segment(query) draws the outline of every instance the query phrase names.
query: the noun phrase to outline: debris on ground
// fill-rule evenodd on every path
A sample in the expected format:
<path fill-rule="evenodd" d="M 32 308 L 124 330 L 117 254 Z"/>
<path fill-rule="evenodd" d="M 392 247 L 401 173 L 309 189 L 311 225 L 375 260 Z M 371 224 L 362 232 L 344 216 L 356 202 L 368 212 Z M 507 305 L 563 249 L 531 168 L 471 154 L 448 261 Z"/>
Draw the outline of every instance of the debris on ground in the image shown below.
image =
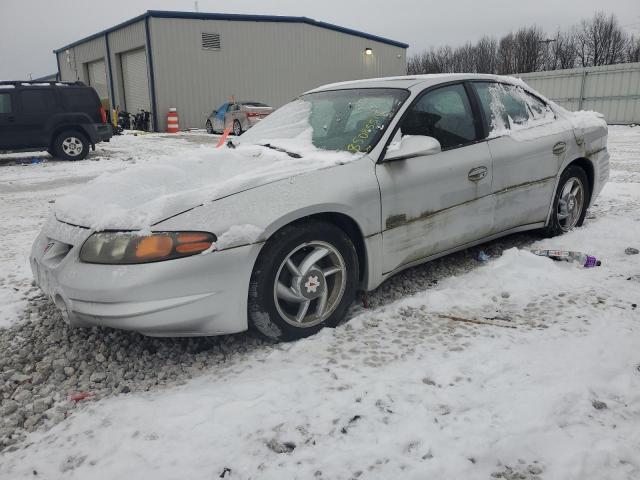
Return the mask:
<path fill-rule="evenodd" d="M 600 410 L 607 409 L 608 407 L 606 403 L 598 400 L 594 400 L 592 401 L 592 405 L 596 410 Z"/>
<path fill-rule="evenodd" d="M 596 257 L 581 252 L 558 250 L 537 250 L 535 249 L 530 252 L 536 255 L 550 258 L 555 261 L 574 262 L 586 268 L 590 268 L 598 266 L 601 266 L 601 261 L 597 260 Z"/>
<path fill-rule="evenodd" d="M 477 259 L 481 262 L 487 262 L 491 257 L 483 250 L 481 250 L 478 254 Z"/>
<path fill-rule="evenodd" d="M 625 253 L 628 255 L 636 255 L 640 253 L 640 250 L 636 249 L 638 248 L 631 247 L 629 247 L 625 249 Z"/>

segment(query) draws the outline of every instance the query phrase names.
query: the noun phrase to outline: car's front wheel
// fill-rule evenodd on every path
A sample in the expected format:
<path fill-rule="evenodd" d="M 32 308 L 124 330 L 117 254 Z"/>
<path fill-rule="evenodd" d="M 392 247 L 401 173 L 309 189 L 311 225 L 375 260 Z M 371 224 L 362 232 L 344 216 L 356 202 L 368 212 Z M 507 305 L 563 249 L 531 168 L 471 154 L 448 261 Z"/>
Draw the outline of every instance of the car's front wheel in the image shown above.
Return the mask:
<path fill-rule="evenodd" d="M 207 120 L 206 125 L 206 130 L 208 134 L 212 134 L 214 133 L 213 128 L 211 122 Z"/>
<path fill-rule="evenodd" d="M 324 327 L 337 325 L 345 316 L 355 296 L 358 273 L 358 258 L 352 241 L 343 231 L 331 223 L 316 221 L 308 221 L 285 227 L 275 234 L 266 243 L 254 269 L 250 284 L 248 314 L 253 327 L 268 338 L 279 341 L 289 341 L 312 335 Z"/>
<path fill-rule="evenodd" d="M 567 232 L 582 225 L 585 217 L 590 196 L 588 179 L 586 173 L 582 168 L 575 166 L 571 166 L 562 173 L 554 199 L 553 209 L 549 223 L 545 231 L 548 236 L 556 236 Z"/>
<path fill-rule="evenodd" d="M 81 160 L 86 158 L 89 150 L 89 143 L 86 136 L 77 131 L 71 130 L 59 134 L 54 141 L 53 148 L 53 152 L 55 157 L 65 160 Z"/>

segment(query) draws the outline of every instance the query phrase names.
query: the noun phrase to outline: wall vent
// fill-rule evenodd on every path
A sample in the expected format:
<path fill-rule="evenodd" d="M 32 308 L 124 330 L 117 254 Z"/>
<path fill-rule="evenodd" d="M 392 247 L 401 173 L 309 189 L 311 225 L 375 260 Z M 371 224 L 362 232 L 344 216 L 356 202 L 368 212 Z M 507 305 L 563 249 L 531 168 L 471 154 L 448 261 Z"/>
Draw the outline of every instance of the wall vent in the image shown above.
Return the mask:
<path fill-rule="evenodd" d="M 220 34 L 216 33 L 207 33 L 203 32 L 201 37 L 201 41 L 202 49 L 209 50 L 221 50 L 221 43 Z"/>

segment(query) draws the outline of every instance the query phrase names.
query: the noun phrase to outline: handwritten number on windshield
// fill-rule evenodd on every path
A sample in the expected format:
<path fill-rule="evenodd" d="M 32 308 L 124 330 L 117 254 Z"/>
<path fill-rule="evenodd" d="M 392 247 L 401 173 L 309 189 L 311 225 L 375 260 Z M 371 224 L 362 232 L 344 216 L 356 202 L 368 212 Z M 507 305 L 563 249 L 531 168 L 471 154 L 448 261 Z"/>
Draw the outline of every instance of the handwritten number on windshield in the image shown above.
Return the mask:
<path fill-rule="evenodd" d="M 384 112 L 375 111 L 368 119 L 360 131 L 347 146 L 347 151 L 354 153 L 367 153 L 371 150 L 372 146 L 369 141 L 370 138 L 375 131 L 379 131 L 383 126 L 383 120 L 387 117 Z"/>

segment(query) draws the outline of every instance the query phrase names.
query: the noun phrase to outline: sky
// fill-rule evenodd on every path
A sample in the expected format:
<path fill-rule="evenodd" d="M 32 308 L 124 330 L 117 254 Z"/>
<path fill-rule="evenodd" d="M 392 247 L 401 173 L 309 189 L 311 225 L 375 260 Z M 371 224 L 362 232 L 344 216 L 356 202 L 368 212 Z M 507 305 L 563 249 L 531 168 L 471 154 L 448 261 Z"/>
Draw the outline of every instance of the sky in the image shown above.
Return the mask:
<path fill-rule="evenodd" d="M 448 44 L 454 46 L 470 41 L 475 41 L 485 34 L 499 36 L 526 25 L 536 24 L 549 32 L 568 27 L 599 10 L 616 14 L 621 23 L 631 34 L 640 35 L 640 0 L 547 0 L 526 1 L 510 0 L 456 0 L 448 2 L 425 0 L 399 0 L 385 1 L 363 0 L 321 0 L 314 2 L 303 0 L 239 0 L 223 2 L 214 0 L 199 0 L 197 4 L 199 12 L 240 13 L 304 16 L 378 35 L 410 44 L 409 54 L 431 47 Z M 56 72 L 56 63 L 52 50 L 136 16 L 147 10 L 195 11 L 195 1 L 186 0 L 0 0 L 0 80 L 33 78 Z"/>

